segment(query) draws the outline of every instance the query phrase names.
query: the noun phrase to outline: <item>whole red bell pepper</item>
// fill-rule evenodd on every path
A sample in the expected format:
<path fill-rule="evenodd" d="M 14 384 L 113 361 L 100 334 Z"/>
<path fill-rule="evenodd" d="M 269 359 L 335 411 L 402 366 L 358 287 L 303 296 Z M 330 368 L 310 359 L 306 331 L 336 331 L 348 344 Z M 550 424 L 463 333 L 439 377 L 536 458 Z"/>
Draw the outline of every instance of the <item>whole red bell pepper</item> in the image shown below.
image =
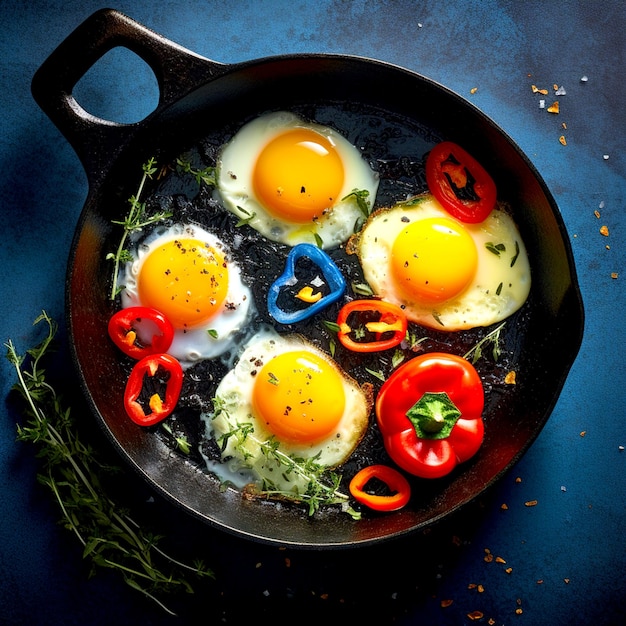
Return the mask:
<path fill-rule="evenodd" d="M 386 450 L 395 463 L 410 474 L 424 478 L 439 478 L 451 472 L 457 465 L 471 458 L 481 446 L 484 434 L 484 423 L 482 417 L 484 405 L 484 391 L 480 377 L 471 363 L 462 357 L 445 353 L 427 353 L 414 358 L 397 368 L 382 386 L 376 400 L 376 417 Z"/>
<path fill-rule="evenodd" d="M 430 191 L 448 213 L 460 221 L 468 223 L 478 223 L 484 221 L 495 207 L 497 199 L 496 185 L 489 174 L 478 161 L 462 148 L 453 142 L 445 141 L 434 146 L 428 155 L 425 166 L 426 181 Z"/>
<path fill-rule="evenodd" d="M 177 404 L 182 387 L 183 373 L 181 365 L 177 359 L 168 354 L 154 354 L 145 357 L 137 362 L 133 368 L 126 385 L 124 397 L 124 406 L 129 417 L 137 424 L 143 426 L 151 426 L 161 421 L 171 414 Z M 146 377 L 154 379 L 154 389 L 147 402 L 150 410 L 146 413 L 144 406 L 139 400 L 146 384 Z M 164 394 L 159 390 L 161 386 L 165 387 Z"/>
<path fill-rule="evenodd" d="M 124 353 L 134 359 L 140 359 L 150 354 L 166 352 L 173 340 L 174 334 L 173 324 L 159 311 L 150 307 L 134 306 L 117 311 L 110 319 L 108 325 L 108 333 L 115 345 Z M 154 332 L 150 343 L 139 343 L 137 327 L 142 322 L 151 323 L 154 327 Z"/>
<path fill-rule="evenodd" d="M 398 345 L 405 339 L 407 328 L 407 319 L 403 310 L 396 305 L 385 301 L 373 299 L 362 299 L 351 301 L 342 307 L 338 313 L 337 324 L 339 328 L 337 336 L 342 345 L 352 351 L 366 353 L 384 350 Z M 359 327 L 355 327 L 354 318 L 349 319 L 352 314 L 374 314 L 373 319 L 366 321 Z M 359 328 L 373 334 L 375 341 L 361 341 L 356 339 L 355 333 Z"/>

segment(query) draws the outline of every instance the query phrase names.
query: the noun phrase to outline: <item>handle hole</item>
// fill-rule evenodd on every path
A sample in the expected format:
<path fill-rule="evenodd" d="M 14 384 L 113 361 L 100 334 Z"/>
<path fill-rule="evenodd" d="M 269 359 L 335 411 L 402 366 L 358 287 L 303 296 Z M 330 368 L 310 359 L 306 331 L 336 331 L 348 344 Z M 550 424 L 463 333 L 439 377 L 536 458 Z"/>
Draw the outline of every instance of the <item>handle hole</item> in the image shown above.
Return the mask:
<path fill-rule="evenodd" d="M 84 110 L 99 118 L 118 123 L 131 124 L 142 120 L 156 109 L 159 99 L 159 90 L 156 78 L 151 68 L 137 55 L 125 47 L 117 47 L 110 50 L 85 73 L 74 87 L 73 96 Z"/>

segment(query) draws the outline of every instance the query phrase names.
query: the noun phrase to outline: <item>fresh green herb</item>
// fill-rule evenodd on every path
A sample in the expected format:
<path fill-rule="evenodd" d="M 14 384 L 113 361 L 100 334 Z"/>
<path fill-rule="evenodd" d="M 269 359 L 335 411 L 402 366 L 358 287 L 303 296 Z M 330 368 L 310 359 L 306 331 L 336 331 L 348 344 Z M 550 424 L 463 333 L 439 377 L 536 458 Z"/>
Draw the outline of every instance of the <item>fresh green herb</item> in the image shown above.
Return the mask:
<path fill-rule="evenodd" d="M 329 352 L 331 357 L 334 358 L 336 351 L 336 342 L 332 337 L 329 341 Z"/>
<path fill-rule="evenodd" d="M 177 168 L 179 172 L 191 174 L 195 179 L 199 186 L 203 184 L 212 187 L 217 187 L 216 168 L 214 167 L 208 166 L 202 169 L 194 168 L 190 161 L 180 156 L 176 161 Z"/>
<path fill-rule="evenodd" d="M 112 223 L 123 226 L 124 231 L 116 252 L 107 254 L 106 259 L 114 261 L 113 277 L 110 298 L 114 300 L 121 289 L 118 285 L 118 277 L 120 265 L 133 259 L 125 248 L 128 236 L 132 233 L 145 227 L 163 220 L 171 216 L 172 212 L 162 211 L 158 212 L 151 216 L 146 216 L 146 203 L 140 201 L 147 180 L 151 178 L 158 169 L 154 158 L 150 158 L 147 163 L 142 165 L 143 175 L 140 182 L 137 194 L 129 198 L 130 210 L 124 221 L 113 220 Z"/>
<path fill-rule="evenodd" d="M 360 190 L 354 189 L 353 191 L 342 198 L 342 201 L 353 198 L 356 203 L 358 207 L 366 218 L 370 215 L 370 210 L 369 191 L 365 189 Z"/>
<path fill-rule="evenodd" d="M 247 217 L 241 217 L 238 221 L 235 226 L 238 228 L 243 226 L 247 224 L 251 221 L 257 216 L 255 212 L 250 213 L 242 207 L 238 205 L 237 209 Z"/>
<path fill-rule="evenodd" d="M 373 376 L 378 379 L 384 382 L 385 378 L 384 373 L 380 370 L 377 371 L 369 369 L 370 368 L 365 368 L 366 371 Z"/>
<path fill-rule="evenodd" d="M 271 372 L 269 372 L 268 375 L 268 382 L 273 385 L 277 386 L 279 384 L 279 380 L 276 375 Z"/>
<path fill-rule="evenodd" d="M 501 295 L 502 290 L 503 286 L 503 284 L 504 283 L 500 282 L 495 292 L 497 296 Z"/>
<path fill-rule="evenodd" d="M 37 346 L 28 350 L 25 355 L 19 355 L 11 339 L 5 343 L 7 350 L 6 356 L 15 369 L 18 381 L 13 388 L 24 398 L 26 423 L 17 426 L 17 440 L 35 444 L 43 464 L 37 479 L 50 490 L 62 513 L 62 524 L 76 536 L 83 548 L 83 558 L 90 560 L 93 575 L 100 566 L 118 571 L 130 587 L 145 595 L 169 613 L 174 613 L 156 596 L 178 590 L 193 593 L 193 587 L 186 577 L 191 573 L 198 577 L 213 577 L 213 573 L 199 561 L 192 566 L 180 562 L 170 557 L 157 546 L 158 537 L 134 521 L 119 503 L 111 498 L 103 485 L 103 476 L 120 470 L 103 463 L 89 444 L 81 439 L 69 407 L 65 406 L 53 387 L 47 380 L 42 361 L 53 348 L 53 341 L 58 325 L 44 311 L 33 324 L 44 322 L 47 326 L 47 334 Z"/>
<path fill-rule="evenodd" d="M 516 239 L 515 244 L 515 253 L 511 260 L 510 267 L 514 266 L 518 258 L 520 253 L 520 248 L 519 243 Z"/>
<path fill-rule="evenodd" d="M 214 339 L 217 339 L 218 337 L 218 331 L 214 329 L 208 329 L 207 332 L 210 337 Z"/>
<path fill-rule="evenodd" d="M 189 442 L 185 436 L 181 436 L 175 435 L 171 427 L 166 421 L 161 423 L 162 428 L 170 435 L 173 437 L 177 447 L 182 453 L 188 455 L 191 450 L 191 446 Z"/>
<path fill-rule="evenodd" d="M 320 235 L 317 232 L 313 234 L 315 235 L 314 236 L 317 248 L 323 249 L 323 241 Z"/>
<path fill-rule="evenodd" d="M 486 249 L 497 256 L 500 256 L 501 252 L 503 252 L 507 249 L 503 243 L 495 244 L 491 242 L 487 242 L 485 245 Z"/>
<path fill-rule="evenodd" d="M 405 338 L 405 340 L 408 345 L 409 349 L 414 351 L 419 345 L 429 338 L 425 336 L 418 338 L 416 333 L 409 330 L 408 329 Z"/>
<path fill-rule="evenodd" d="M 491 343 L 492 345 L 492 356 L 495 362 L 497 361 L 501 353 L 499 342 L 500 342 L 500 335 L 502 330 L 506 323 L 507 322 L 503 322 L 484 337 L 471 349 L 462 357 L 470 361 L 474 364 L 482 357 L 483 349 Z"/>
<path fill-rule="evenodd" d="M 437 312 L 433 312 L 432 315 L 435 320 L 439 325 L 444 326 L 439 314 Z"/>
<path fill-rule="evenodd" d="M 327 320 L 325 320 L 321 323 L 330 331 L 336 333 L 340 331 L 340 326 L 335 322 Z"/>
<path fill-rule="evenodd" d="M 397 348 L 392 356 L 392 367 L 395 368 L 401 363 L 405 360 L 405 358 L 404 353 L 400 350 L 398 349 Z"/>
<path fill-rule="evenodd" d="M 356 296 L 357 295 L 368 297 L 373 295 L 373 291 L 370 286 L 366 283 L 352 283 L 352 289 Z"/>
<path fill-rule="evenodd" d="M 294 476 L 304 481 L 306 487 L 302 492 L 280 490 L 273 482 L 266 478 L 258 491 L 252 492 L 259 496 L 279 498 L 304 503 L 308 506 L 308 515 L 313 515 L 323 505 L 341 504 L 344 511 L 356 520 L 360 519 L 361 514 L 348 506 L 349 496 L 339 491 L 341 477 L 318 463 L 318 457 L 306 458 L 294 457 L 286 454 L 279 448 L 280 442 L 273 437 L 263 440 L 255 437 L 253 424 L 234 422 L 223 403 L 216 399 L 214 400 L 215 418 L 219 415 L 227 420 L 230 430 L 219 438 L 218 442 L 224 452 L 229 439 L 234 437 L 239 454 L 247 460 L 251 456 L 245 445 L 248 440 L 260 449 L 265 458 L 275 463 L 282 468 L 282 474 L 286 477 Z"/>

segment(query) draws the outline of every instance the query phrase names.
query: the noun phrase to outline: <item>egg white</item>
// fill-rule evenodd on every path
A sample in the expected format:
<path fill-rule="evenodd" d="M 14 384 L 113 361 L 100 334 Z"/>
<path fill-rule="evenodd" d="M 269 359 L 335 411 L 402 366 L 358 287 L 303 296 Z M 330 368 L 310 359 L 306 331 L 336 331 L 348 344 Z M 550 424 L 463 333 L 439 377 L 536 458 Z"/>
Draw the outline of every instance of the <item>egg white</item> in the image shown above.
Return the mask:
<path fill-rule="evenodd" d="M 316 463 L 326 468 L 334 468 L 346 461 L 357 446 L 368 428 L 373 399 L 370 386 L 362 388 L 352 379 L 328 356 L 299 335 L 282 336 L 270 329 L 260 331 L 250 340 L 236 365 L 221 381 L 215 393 L 215 412 L 209 416 L 204 416 L 208 437 L 214 438 L 223 449 L 222 458 L 227 465 L 226 472 L 212 466 L 216 473 L 232 478 L 262 484 L 271 484 L 282 492 L 302 493 L 308 484 L 294 472 L 289 473 L 271 456 L 267 456 L 263 450 L 264 444 L 275 439 L 255 413 L 252 400 L 255 376 L 272 357 L 290 350 L 307 350 L 323 357 L 341 378 L 346 400 L 343 416 L 334 431 L 320 442 L 309 444 L 292 443 L 280 441 L 277 448 L 280 452 L 295 459 L 315 459 Z M 252 425 L 252 432 L 244 438 L 233 435 L 224 439 L 227 434 L 240 429 L 243 425 Z"/>
<path fill-rule="evenodd" d="M 502 208 L 495 208 L 484 222 L 476 224 L 462 224 L 474 240 L 478 254 L 478 263 L 474 278 L 462 292 L 449 300 L 432 304 L 425 304 L 409 299 L 395 283 L 390 265 L 393 244 L 399 233 L 410 223 L 420 219 L 435 217 L 452 218 L 432 195 L 426 194 L 410 201 L 377 211 L 371 216 L 361 232 L 353 237 L 348 246 L 348 251 L 358 255 L 366 280 L 376 295 L 403 308 L 409 320 L 423 326 L 445 331 L 454 331 L 487 326 L 506 319 L 523 305 L 529 294 L 531 283 L 531 272 L 527 253 L 521 236 L 512 218 Z M 505 246 L 498 256 L 488 249 L 487 244 Z M 511 268 L 511 263 L 516 254 L 516 260 Z"/>
<path fill-rule="evenodd" d="M 201 360 L 214 358 L 226 352 L 234 347 L 238 334 L 245 328 L 247 321 L 254 307 L 250 290 L 242 280 L 240 269 L 232 259 L 225 244 L 213 234 L 195 225 L 176 224 L 171 226 L 157 228 L 131 249 L 132 260 L 123 267 L 120 274 L 120 283 L 124 288 L 121 293 L 121 303 L 123 308 L 142 305 L 138 287 L 138 281 L 142 268 L 143 261 L 151 251 L 165 243 L 182 237 L 198 239 L 210 245 L 221 252 L 226 259 L 229 278 L 227 296 L 216 314 L 203 325 L 188 329 L 176 329 L 173 341 L 167 352 L 177 358 L 185 369 Z"/>
<path fill-rule="evenodd" d="M 218 191 L 226 208 L 268 239 L 293 246 L 299 243 L 318 244 L 320 239 L 324 250 L 335 247 L 346 241 L 355 231 L 355 225 L 362 223 L 364 217 L 353 196 L 341 200 L 356 190 L 367 190 L 369 194 L 368 201 L 373 206 L 379 182 L 378 174 L 371 169 L 354 145 L 333 129 L 304 121 L 293 113 L 283 111 L 264 115 L 244 125 L 223 148 L 218 163 Z M 256 198 L 253 185 L 253 173 L 255 164 L 260 152 L 276 136 L 296 128 L 307 128 L 315 131 L 327 138 L 336 148 L 341 158 L 345 173 L 344 185 L 333 207 L 318 219 L 308 223 L 295 223 L 273 216 Z"/>

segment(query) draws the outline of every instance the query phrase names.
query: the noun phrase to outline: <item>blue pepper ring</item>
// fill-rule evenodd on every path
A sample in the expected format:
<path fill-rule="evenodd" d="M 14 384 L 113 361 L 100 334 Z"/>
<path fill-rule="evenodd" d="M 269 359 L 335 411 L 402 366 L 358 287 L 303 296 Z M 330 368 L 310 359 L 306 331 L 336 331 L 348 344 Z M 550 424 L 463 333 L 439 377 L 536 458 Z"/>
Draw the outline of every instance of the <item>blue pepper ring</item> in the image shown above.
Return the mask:
<path fill-rule="evenodd" d="M 276 321 L 282 324 L 290 324 L 302 321 L 316 314 L 341 298 L 346 289 L 346 282 L 341 272 L 330 256 L 321 249 L 313 244 L 301 243 L 292 248 L 287 258 L 284 272 L 274 282 L 270 287 L 268 295 L 268 312 Z M 306 308 L 293 311 L 285 311 L 278 306 L 278 298 L 282 288 L 292 284 L 295 277 L 295 269 L 297 262 L 302 258 L 308 258 L 320 269 L 329 288 L 330 292 Z"/>

